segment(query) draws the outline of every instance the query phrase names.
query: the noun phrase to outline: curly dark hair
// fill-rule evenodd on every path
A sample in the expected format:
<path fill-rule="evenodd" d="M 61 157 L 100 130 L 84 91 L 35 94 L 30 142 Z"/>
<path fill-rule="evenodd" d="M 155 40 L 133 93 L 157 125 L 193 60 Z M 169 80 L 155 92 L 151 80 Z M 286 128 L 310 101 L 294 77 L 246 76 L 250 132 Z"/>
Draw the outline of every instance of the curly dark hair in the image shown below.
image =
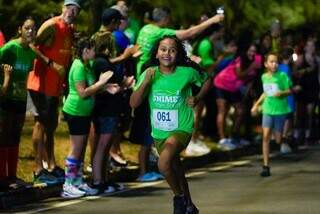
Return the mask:
<path fill-rule="evenodd" d="M 80 59 L 82 59 L 82 55 L 83 51 L 85 48 L 90 49 L 94 47 L 95 47 L 95 45 L 94 41 L 87 37 L 83 37 L 81 38 L 80 38 L 76 44 L 75 49 L 76 47 L 76 52 L 75 50 L 76 56 Z"/>
<path fill-rule="evenodd" d="M 202 72 L 202 70 L 198 64 L 194 62 L 188 57 L 184 46 L 181 40 L 180 40 L 175 36 L 170 35 L 166 35 L 164 36 L 158 40 L 156 42 L 153 46 L 150 52 L 150 58 L 142 67 L 142 71 L 146 70 L 147 68 L 155 66 L 159 66 L 159 61 L 156 57 L 159 46 L 161 41 L 165 39 L 171 39 L 175 41 L 177 48 L 176 66 L 180 66 L 191 67 L 200 72 Z"/>

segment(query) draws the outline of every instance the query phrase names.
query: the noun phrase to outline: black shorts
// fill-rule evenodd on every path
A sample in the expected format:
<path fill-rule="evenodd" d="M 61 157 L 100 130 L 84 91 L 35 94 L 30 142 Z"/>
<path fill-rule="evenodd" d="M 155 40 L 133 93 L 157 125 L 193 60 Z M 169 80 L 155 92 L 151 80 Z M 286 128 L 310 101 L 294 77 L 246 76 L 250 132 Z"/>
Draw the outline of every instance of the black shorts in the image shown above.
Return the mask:
<path fill-rule="evenodd" d="M 35 108 L 35 120 L 38 121 L 44 125 L 46 129 L 53 131 L 57 128 L 58 122 L 58 113 L 59 99 L 58 97 L 48 96 L 42 93 L 30 90 L 29 89 L 29 93 L 33 104 Z"/>
<path fill-rule="evenodd" d="M 90 130 L 91 118 L 90 116 L 77 116 L 71 115 L 65 112 L 63 112 L 65 120 L 67 121 L 68 126 L 70 135 L 88 135 Z"/>
<path fill-rule="evenodd" d="M 217 88 L 215 90 L 216 95 L 216 99 L 223 99 L 233 104 L 234 103 L 240 103 L 242 100 L 242 95 L 240 91 L 232 92 Z"/>
<path fill-rule="evenodd" d="M 0 108 L 5 111 L 8 112 L 19 114 L 25 114 L 26 112 L 26 102 L 24 101 L 18 101 L 6 98 L 0 100 Z"/>

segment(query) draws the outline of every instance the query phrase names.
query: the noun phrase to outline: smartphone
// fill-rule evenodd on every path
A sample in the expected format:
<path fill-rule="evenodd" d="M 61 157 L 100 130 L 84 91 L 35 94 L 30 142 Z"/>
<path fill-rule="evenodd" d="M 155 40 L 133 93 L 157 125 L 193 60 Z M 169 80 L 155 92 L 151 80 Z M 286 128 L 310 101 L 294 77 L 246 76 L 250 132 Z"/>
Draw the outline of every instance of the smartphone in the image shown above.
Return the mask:
<path fill-rule="evenodd" d="M 298 60 L 298 55 L 295 53 L 293 53 L 292 56 L 292 58 L 294 62 Z"/>
<path fill-rule="evenodd" d="M 224 7 L 222 6 L 220 7 L 218 7 L 216 11 L 217 14 L 223 15 L 224 13 Z"/>

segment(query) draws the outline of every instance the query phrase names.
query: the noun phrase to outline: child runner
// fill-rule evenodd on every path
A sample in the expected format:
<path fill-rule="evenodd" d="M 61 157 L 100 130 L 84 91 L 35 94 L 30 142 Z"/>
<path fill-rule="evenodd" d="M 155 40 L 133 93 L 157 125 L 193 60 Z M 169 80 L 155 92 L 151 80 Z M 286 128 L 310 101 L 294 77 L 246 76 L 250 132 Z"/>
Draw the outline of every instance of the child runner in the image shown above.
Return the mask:
<path fill-rule="evenodd" d="M 94 105 L 94 100 L 93 95 L 100 91 L 113 74 L 110 70 L 100 75 L 99 80 L 95 83 L 95 77 L 92 65 L 92 61 L 95 56 L 95 47 L 92 41 L 86 38 L 83 38 L 78 41 L 76 53 L 78 58 L 73 61 L 68 78 L 69 86 L 69 93 L 63 107 L 63 112 L 67 122 L 70 134 L 71 149 L 65 162 L 65 182 L 63 186 L 63 190 L 61 196 L 65 198 L 75 198 L 87 195 L 94 195 L 98 193 L 98 190 L 90 187 L 82 181 L 82 172 L 83 162 L 87 140 L 90 128 L 91 116 Z"/>
<path fill-rule="evenodd" d="M 262 147 L 263 155 L 263 166 L 262 171 L 260 174 L 263 178 L 271 175 L 270 171 L 269 162 L 269 144 L 272 133 L 272 129 L 275 133 L 275 139 L 278 144 L 281 144 L 283 127 L 288 113 L 291 111 L 288 104 L 287 96 L 291 94 L 294 89 L 290 89 L 292 84 L 290 80 L 286 74 L 282 72 L 277 72 L 278 66 L 278 59 L 277 55 L 273 53 L 270 53 L 266 56 L 264 64 L 267 71 L 261 76 L 264 91 L 258 100 L 253 106 L 251 112 L 255 115 L 261 102 L 263 102 L 262 110 L 263 114 L 262 122 L 263 132 L 263 143 Z"/>
<path fill-rule="evenodd" d="M 200 73 L 192 67 L 192 64 L 187 56 L 181 41 L 175 36 L 163 36 L 155 45 L 152 50 L 148 68 L 141 76 L 130 99 L 130 104 L 134 109 L 141 104 L 145 96 L 148 96 L 151 114 L 150 112 L 152 128 L 152 136 L 154 139 L 156 147 L 160 155 L 158 162 L 159 169 L 165 178 L 174 194 L 174 213 L 198 213 L 198 210 L 192 202 L 185 174 L 179 156 L 180 152 L 184 149 L 190 141 L 193 128 L 194 120 L 192 107 L 202 98 L 210 85 L 210 81 L 206 79 L 205 73 Z M 204 83 L 197 96 L 192 96 L 191 86 L 193 84 L 200 86 Z"/>

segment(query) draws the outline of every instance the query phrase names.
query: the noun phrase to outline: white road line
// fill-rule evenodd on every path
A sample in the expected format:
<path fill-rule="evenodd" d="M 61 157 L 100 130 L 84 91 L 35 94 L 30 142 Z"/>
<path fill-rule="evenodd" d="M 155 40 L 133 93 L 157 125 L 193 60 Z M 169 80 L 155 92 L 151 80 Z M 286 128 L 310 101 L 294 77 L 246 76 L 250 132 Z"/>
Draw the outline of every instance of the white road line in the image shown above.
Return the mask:
<path fill-rule="evenodd" d="M 113 192 L 115 193 L 104 194 L 97 196 L 89 196 L 78 199 L 71 200 L 57 203 L 45 208 L 37 208 L 29 211 L 23 212 L 16 212 L 16 214 L 32 214 L 40 212 L 42 212 L 54 209 L 68 206 L 72 205 L 91 200 L 94 200 L 109 196 L 115 195 L 126 192 L 131 191 L 142 188 L 159 185 L 165 182 L 164 180 L 160 180 L 162 181 L 157 181 L 145 183 L 130 183 L 127 189 L 121 191 Z M 211 167 L 207 167 L 196 169 L 198 171 L 191 171 L 186 174 L 186 178 L 198 176 L 205 174 L 209 172 L 213 172 L 220 171 L 228 169 L 239 166 L 248 165 L 251 161 L 249 160 L 243 160 L 239 161 L 234 161 L 221 163 L 224 165 L 215 166 Z"/>

